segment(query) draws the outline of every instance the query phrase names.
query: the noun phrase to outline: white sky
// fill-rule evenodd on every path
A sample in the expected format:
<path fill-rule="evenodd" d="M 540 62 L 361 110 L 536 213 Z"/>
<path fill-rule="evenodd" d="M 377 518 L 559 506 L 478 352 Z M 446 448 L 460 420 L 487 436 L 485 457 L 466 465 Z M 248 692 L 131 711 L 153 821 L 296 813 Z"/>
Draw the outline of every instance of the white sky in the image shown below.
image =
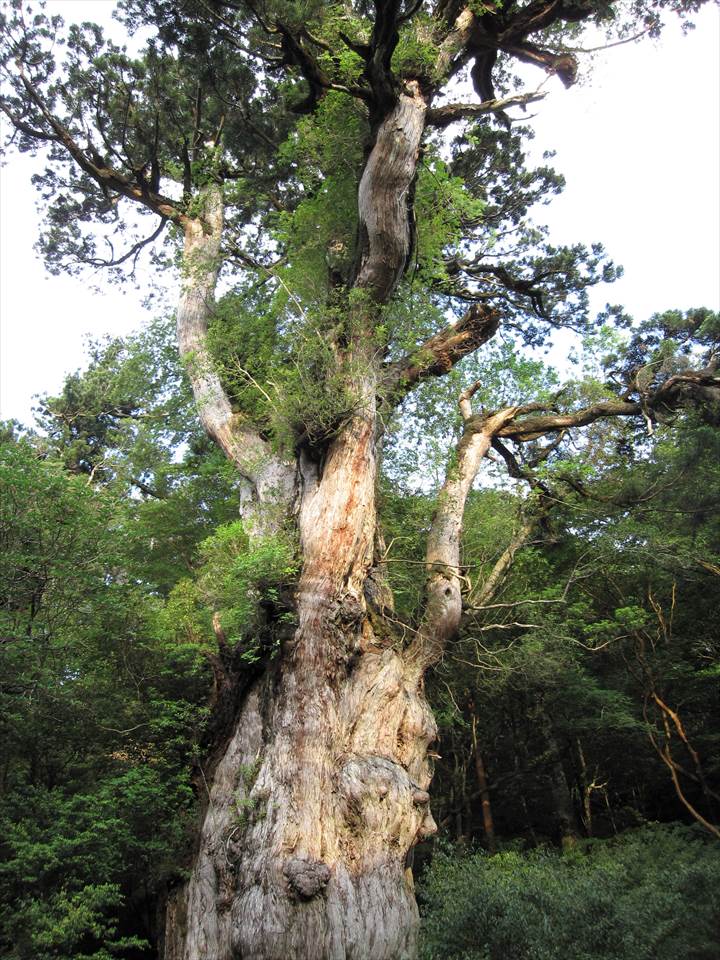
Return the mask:
<path fill-rule="evenodd" d="M 602 241 L 613 259 L 626 267 L 624 279 L 593 294 L 597 310 L 608 301 L 622 303 L 638 320 L 663 309 L 705 306 L 720 310 L 720 10 L 715 6 L 702 10 L 696 31 L 685 37 L 673 23 L 659 42 L 617 47 L 598 56 L 587 81 L 566 92 L 555 79 L 546 86 L 552 94 L 530 110 L 537 114 L 535 150 L 556 149 L 553 165 L 567 177 L 567 190 L 541 213 L 552 228 L 551 239 L 559 243 Z M 83 365 L 85 335 L 124 334 L 138 327 L 146 317 L 139 292 L 108 287 L 102 295 L 89 289 L 90 280 L 48 276 L 32 248 L 38 233 L 35 193 L 29 181 L 33 166 L 29 158 L 13 156 L 0 172 L 0 419 L 14 417 L 29 425 L 34 394 L 58 391 L 65 374 Z M 90 19 L 108 23 L 114 0 L 49 0 L 48 7 L 69 19 Z"/>

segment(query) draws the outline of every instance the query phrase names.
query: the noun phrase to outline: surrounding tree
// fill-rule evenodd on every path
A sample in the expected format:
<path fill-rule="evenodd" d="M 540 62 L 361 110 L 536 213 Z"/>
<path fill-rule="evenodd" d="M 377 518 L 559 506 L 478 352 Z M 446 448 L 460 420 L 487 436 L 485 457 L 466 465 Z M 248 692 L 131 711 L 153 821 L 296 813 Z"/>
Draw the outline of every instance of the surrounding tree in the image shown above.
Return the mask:
<path fill-rule="evenodd" d="M 643 447 L 619 422 L 653 430 L 671 416 L 696 417 L 699 430 L 718 426 L 717 319 L 702 312 L 666 316 L 609 359 L 602 379 L 559 387 L 521 354 L 561 327 L 583 333 L 590 328 L 587 287 L 618 275 L 600 246 L 553 247 L 529 210 L 563 187 L 551 168 L 528 169 L 522 144 L 529 133 L 510 114 L 543 96 L 519 91 L 512 64 L 527 61 L 570 85 L 576 80 L 578 36 L 586 23 L 604 28 L 616 39 L 659 32 L 665 12 L 687 17 L 702 3 L 667 0 L 458 3 L 336 3 L 124 0 L 119 11 L 129 30 L 151 35 L 142 52 L 131 56 L 89 23 L 68 28 L 14 0 L 2 15 L 2 109 L 19 150 L 44 152 L 48 166 L 36 181 L 47 220 L 40 246 L 52 270 L 104 267 L 119 280 L 148 248 L 157 270 L 178 267 L 177 338 L 200 424 L 233 468 L 234 476 L 209 470 L 206 485 L 186 483 L 165 431 L 188 435 L 189 453 L 207 464 L 207 452 L 183 419 L 180 375 L 140 390 L 168 354 L 150 341 L 136 355 L 131 383 L 112 379 L 113 364 L 97 355 L 91 372 L 47 405 L 49 433 L 68 469 L 91 483 L 130 484 L 141 497 L 176 521 L 192 577 L 149 563 L 136 576 L 164 596 L 180 636 L 212 632 L 215 687 L 203 761 L 201 824 L 187 881 L 175 887 L 168 903 L 164 953 L 168 960 L 307 957 L 396 958 L 415 956 L 418 921 L 410 864 L 412 847 L 435 832 L 428 794 L 437 728 L 425 695 L 425 674 L 465 632 L 468 606 L 488 610 L 518 551 L 539 525 L 555 522 L 557 484 L 581 497 L 589 479 L 567 462 L 570 438 L 590 426 L 584 458 L 601 476 L 608 442 Z M 550 756 L 548 784 L 558 830 L 569 841 L 577 831 L 556 717 L 549 704 L 573 658 L 554 644 L 552 613 L 519 653 L 519 669 L 537 673 L 523 688 L 537 724 L 523 746 Z M 500 493 L 473 498 L 472 485 L 492 455 L 531 490 L 530 508 L 499 556 L 471 576 L 462 556 L 464 510 L 510 512 Z M 389 533 L 398 486 L 414 476 L 411 433 L 436 419 L 425 440 L 450 454 L 429 510 L 429 484 L 400 508 L 423 519 L 422 577 L 395 578 Z M 657 751 L 674 781 L 680 772 L 670 735 L 683 739 L 684 721 L 664 696 L 663 658 L 647 648 L 635 587 L 614 613 L 636 636 L 634 676 L 655 719 Z M 223 495 L 239 501 L 241 518 L 211 535 L 183 524 L 182 494 L 223 520 Z M 669 630 L 667 605 L 645 592 L 657 622 Z M 459 394 L 460 419 L 449 416 L 442 390 Z M 472 726 L 479 775 L 484 720 Z M 578 696 L 593 696 L 581 664 L 576 671 Z M 710 823 L 682 783 L 677 797 Z M 481 691 L 469 690 L 466 707 L 477 718 Z M 117 891 L 94 892 L 100 912 Z M 18 608 L 33 620 L 37 605 L 31 596 Z M 677 334 L 668 352 L 657 332 Z"/>
<path fill-rule="evenodd" d="M 85 956 L 98 960 L 144 947 L 156 938 L 155 904 L 190 844 L 194 796 L 186 773 L 203 728 L 209 669 L 199 641 L 180 635 L 158 600 L 130 576 L 127 551 L 133 540 L 122 507 L 109 494 L 91 489 L 83 478 L 69 476 L 59 463 L 39 454 L 28 440 L 7 439 L 0 442 L 0 716 L 0 825 L 0 953 L 13 960 L 49 960 Z"/>

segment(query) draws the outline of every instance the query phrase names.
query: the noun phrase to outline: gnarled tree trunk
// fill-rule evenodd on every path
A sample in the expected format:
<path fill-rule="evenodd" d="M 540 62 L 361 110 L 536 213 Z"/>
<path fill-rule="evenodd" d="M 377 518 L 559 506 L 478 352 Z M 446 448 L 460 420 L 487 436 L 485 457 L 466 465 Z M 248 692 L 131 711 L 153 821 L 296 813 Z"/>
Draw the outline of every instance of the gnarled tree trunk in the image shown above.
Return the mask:
<path fill-rule="evenodd" d="M 405 859 L 412 845 L 435 830 L 428 810 L 430 771 L 425 753 L 436 732 L 417 671 L 409 667 L 401 651 L 374 634 L 363 590 L 372 568 L 375 527 L 375 433 L 370 384 L 367 409 L 360 410 L 331 445 L 322 473 L 305 463 L 299 520 L 304 566 L 297 594 L 298 630 L 273 671 L 256 682 L 238 713 L 234 731 L 211 785 L 199 851 L 188 886 L 168 913 L 167 958 L 197 958 L 409 958 L 414 955 L 417 913 Z"/>
<path fill-rule="evenodd" d="M 390 631 L 374 629 L 382 620 L 382 577 L 376 563 L 377 395 L 380 363 L 371 333 L 378 307 L 389 298 L 406 265 L 412 242 L 409 195 L 415 175 L 426 104 L 414 83 L 380 124 L 359 188 L 360 249 L 353 286 L 367 293 L 353 317 L 354 341 L 344 347 L 354 369 L 363 371 L 352 384 L 356 407 L 320 458 L 302 449 L 295 466 L 295 484 L 288 482 L 288 466 L 255 441 L 247 446 L 236 417 L 219 396 L 203 345 L 213 286 L 213 229 L 190 233 L 185 244 L 190 263 L 178 317 L 181 349 L 186 355 L 202 420 L 253 488 L 253 517 L 269 504 L 296 518 L 303 566 L 296 594 L 297 630 L 272 666 L 241 696 L 231 733 L 211 778 L 197 851 L 188 883 L 174 893 L 167 910 L 165 960 L 272 960 L 340 958 L 344 960 L 396 960 L 415 956 L 418 918 L 407 857 L 413 845 L 436 830 L 428 807 L 430 772 L 427 750 L 437 731 L 423 692 L 422 668 Z M 261 485 L 269 473 L 279 478 L 280 494 Z"/>

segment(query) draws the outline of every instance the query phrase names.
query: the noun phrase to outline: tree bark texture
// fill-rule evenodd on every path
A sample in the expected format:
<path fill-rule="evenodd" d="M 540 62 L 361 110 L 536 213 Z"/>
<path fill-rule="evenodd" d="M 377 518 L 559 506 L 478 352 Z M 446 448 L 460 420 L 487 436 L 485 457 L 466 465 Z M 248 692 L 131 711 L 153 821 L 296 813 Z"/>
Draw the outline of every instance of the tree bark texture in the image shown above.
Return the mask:
<path fill-rule="evenodd" d="M 460 556 L 462 525 L 466 501 L 483 459 L 489 451 L 494 434 L 509 420 L 515 416 L 518 408 L 507 408 L 480 421 L 472 415 L 470 402 L 479 385 L 475 384 L 461 395 L 460 406 L 465 425 L 455 451 L 455 462 L 451 464 L 437 501 L 437 505 L 428 536 L 426 555 L 426 609 L 420 631 L 408 651 L 420 674 L 440 659 L 447 643 L 458 631 L 462 614 L 462 591 L 464 580 L 461 569 Z"/>
<path fill-rule="evenodd" d="M 235 465 L 248 485 L 244 514 L 253 534 L 259 536 L 272 531 L 280 524 L 279 514 L 292 498 L 295 470 L 278 457 L 252 427 L 233 411 L 216 370 L 206 342 L 209 323 L 214 309 L 224 215 L 222 191 L 218 184 L 205 187 L 201 200 L 201 216 L 184 221 L 183 273 L 181 291 L 177 311 L 177 333 L 179 350 L 190 380 L 199 417 L 204 429 Z"/>
<path fill-rule="evenodd" d="M 391 112 L 381 122 L 376 133 L 374 145 L 367 162 L 359 185 L 358 198 L 360 231 L 359 260 L 355 286 L 369 291 L 380 304 L 388 301 L 401 277 L 412 250 L 412 193 L 428 105 L 416 81 L 411 81 Z"/>
<path fill-rule="evenodd" d="M 411 958 L 415 951 L 417 912 L 404 860 L 414 844 L 435 830 L 428 808 L 430 772 L 426 751 L 437 732 L 416 671 L 409 668 L 401 652 L 374 635 L 362 590 L 373 563 L 375 463 L 374 415 L 362 409 L 331 445 L 322 473 L 305 465 L 299 519 L 304 565 L 298 589 L 298 626 L 294 640 L 274 670 L 255 684 L 238 714 L 235 731 L 213 778 L 198 855 L 186 890 L 177 895 L 168 915 L 167 960 L 245 958 L 272 960 L 291 958 Z"/>

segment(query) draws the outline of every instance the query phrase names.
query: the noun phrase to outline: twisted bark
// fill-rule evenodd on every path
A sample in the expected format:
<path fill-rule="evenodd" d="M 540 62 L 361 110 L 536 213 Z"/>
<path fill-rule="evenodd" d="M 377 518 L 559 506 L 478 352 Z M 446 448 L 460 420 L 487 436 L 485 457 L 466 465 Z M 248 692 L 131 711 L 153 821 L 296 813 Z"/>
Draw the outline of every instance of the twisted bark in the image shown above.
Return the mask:
<path fill-rule="evenodd" d="M 496 310 L 474 303 L 461 319 L 427 340 L 410 354 L 387 366 L 383 380 L 383 385 L 390 402 L 398 402 L 419 383 L 428 378 L 445 375 L 456 364 L 494 336 L 499 326 L 499 316 Z"/>
<path fill-rule="evenodd" d="M 213 780 L 198 854 L 187 890 L 178 894 L 168 913 L 167 960 L 194 960 L 199 957 L 269 960 L 317 957 L 389 960 L 414 957 L 418 914 L 404 862 L 412 845 L 436 829 L 428 810 L 430 771 L 425 751 L 437 732 L 416 671 L 408 669 L 401 652 L 374 634 L 363 590 L 372 568 L 375 533 L 375 381 L 370 376 L 362 386 L 363 404 L 331 445 L 322 471 L 305 461 L 298 522 L 305 561 L 297 592 L 297 631 L 273 670 L 255 684 L 239 713 L 232 739 Z"/>
<path fill-rule="evenodd" d="M 220 253 L 224 216 L 222 188 L 214 183 L 206 188 L 201 198 L 202 216 L 197 218 L 187 218 L 184 223 L 183 271 L 181 291 L 177 311 L 177 333 L 179 350 L 189 376 L 199 418 L 205 430 L 249 483 L 250 488 L 244 511 L 245 518 L 257 536 L 276 529 L 290 505 L 294 490 L 294 467 L 280 459 L 252 426 L 233 411 L 207 346 L 207 333 L 215 302 L 215 291 L 220 265 Z"/>
<path fill-rule="evenodd" d="M 166 960 L 231 960 L 292 960 L 342 958 L 346 960 L 410 960 L 415 956 L 418 916 L 406 860 L 413 845 L 436 830 L 428 808 L 430 773 L 427 750 L 437 731 L 424 695 L 421 674 L 394 643 L 390 631 L 377 635 L 366 598 L 374 582 L 378 362 L 370 336 L 377 306 L 388 299 L 404 271 L 411 247 L 410 204 L 426 104 L 415 84 L 380 123 L 359 189 L 361 240 L 355 286 L 371 295 L 354 316 L 359 332 L 346 350 L 363 372 L 352 385 L 356 399 L 355 412 L 341 427 L 319 461 L 306 449 L 299 450 L 296 512 L 303 567 L 296 593 L 297 630 L 278 657 L 239 704 L 231 738 L 213 778 L 190 881 L 175 893 L 167 913 Z M 206 427 L 251 480 L 258 483 L 253 462 L 234 444 L 237 433 L 213 376 L 199 368 L 193 384 Z M 202 326 L 209 301 L 197 279 L 186 309 L 189 330 Z M 191 238 L 205 256 L 207 286 L 211 285 L 212 240 L 205 234 Z"/>
<path fill-rule="evenodd" d="M 378 126 L 373 147 L 360 180 L 358 195 L 359 225 L 359 259 L 354 286 L 361 290 L 367 290 L 379 304 L 388 301 L 400 280 L 411 253 L 412 241 L 411 217 L 412 197 L 411 187 L 414 182 L 427 109 L 427 101 L 417 81 L 410 81 L 392 109 Z"/>

